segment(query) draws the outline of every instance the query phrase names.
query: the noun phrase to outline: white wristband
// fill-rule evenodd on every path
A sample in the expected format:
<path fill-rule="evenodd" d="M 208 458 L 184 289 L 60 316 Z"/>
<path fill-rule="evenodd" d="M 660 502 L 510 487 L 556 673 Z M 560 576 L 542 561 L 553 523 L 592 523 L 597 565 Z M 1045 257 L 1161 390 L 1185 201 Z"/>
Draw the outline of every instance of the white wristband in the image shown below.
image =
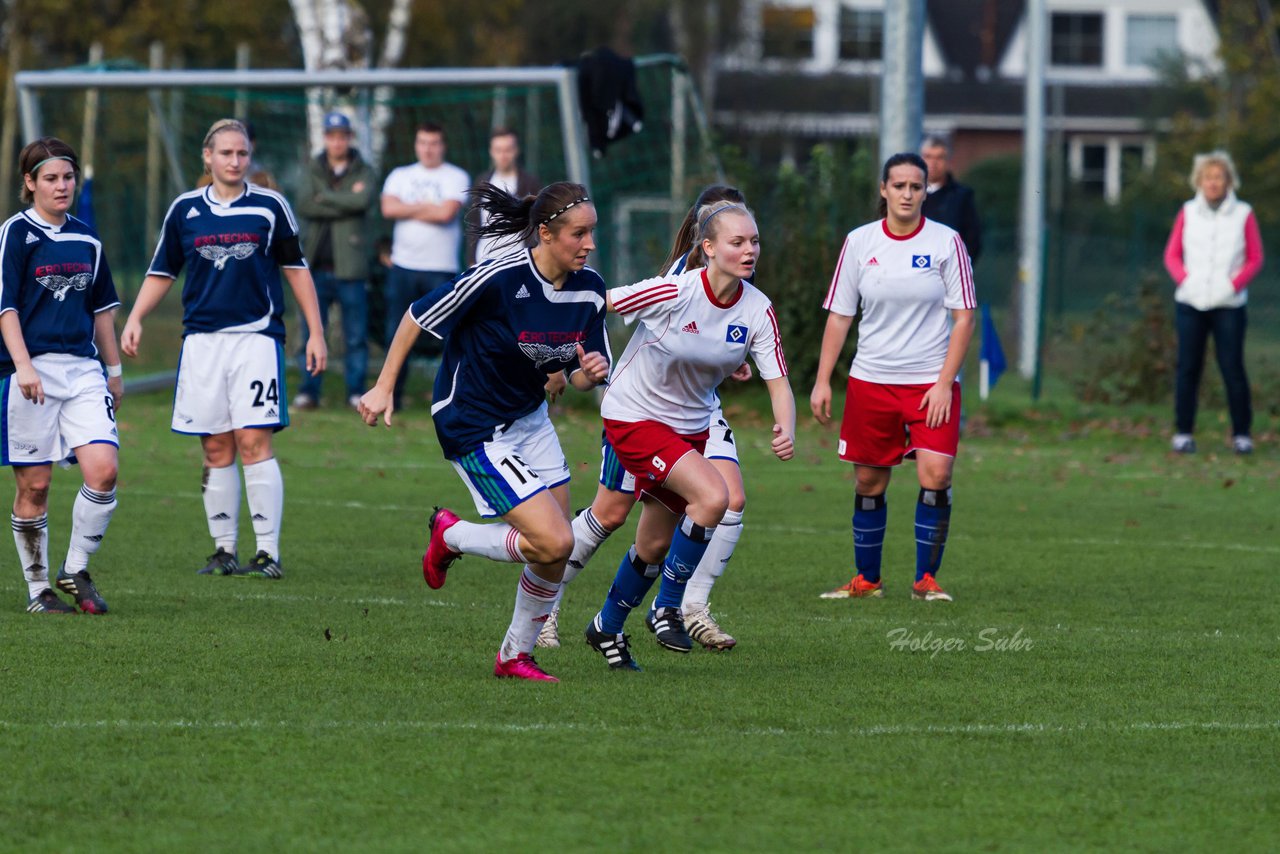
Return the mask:
<path fill-rule="evenodd" d="M 116 365 L 104 364 L 106 374 L 108 378 L 112 378 L 121 377 L 123 372 L 122 364 L 114 364 Z"/>

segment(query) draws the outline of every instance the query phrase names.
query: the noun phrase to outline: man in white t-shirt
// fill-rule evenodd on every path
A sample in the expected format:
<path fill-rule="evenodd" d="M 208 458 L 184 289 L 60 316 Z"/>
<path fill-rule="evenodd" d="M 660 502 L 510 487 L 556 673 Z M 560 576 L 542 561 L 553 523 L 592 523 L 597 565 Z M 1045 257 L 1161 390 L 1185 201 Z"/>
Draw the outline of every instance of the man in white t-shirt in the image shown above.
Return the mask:
<path fill-rule="evenodd" d="M 462 235 L 460 215 L 470 184 L 467 172 L 445 161 L 446 145 L 444 129 L 427 121 L 416 129 L 414 146 L 417 163 L 393 169 L 386 179 L 381 196 L 381 210 L 383 217 L 394 222 L 391 257 L 392 267 L 387 276 L 385 292 L 386 302 L 385 342 L 388 346 L 403 316 L 412 302 L 458 274 Z M 395 387 L 393 403 L 395 409 L 401 409 L 407 370 L 402 370 Z"/>

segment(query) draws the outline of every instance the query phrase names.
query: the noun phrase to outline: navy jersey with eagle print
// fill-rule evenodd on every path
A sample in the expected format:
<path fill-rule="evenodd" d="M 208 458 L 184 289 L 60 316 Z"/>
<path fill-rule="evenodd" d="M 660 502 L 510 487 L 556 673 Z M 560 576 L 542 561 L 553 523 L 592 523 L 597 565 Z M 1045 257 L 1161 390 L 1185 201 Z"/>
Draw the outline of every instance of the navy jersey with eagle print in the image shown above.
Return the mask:
<path fill-rule="evenodd" d="M 228 203 L 217 201 L 210 186 L 180 195 L 170 206 L 148 274 L 176 279 L 185 265 L 187 272 L 182 292 L 184 333 L 257 332 L 281 341 L 286 337 L 283 319 L 284 299 L 279 268 L 307 268 L 298 240 L 298 224 L 286 200 L 276 192 L 246 182 L 243 194 Z"/>
<path fill-rule="evenodd" d="M 578 367 L 577 344 L 610 357 L 605 329 L 605 282 L 590 267 L 569 274 L 559 291 L 538 272 L 529 249 L 480 263 L 412 303 L 410 313 L 420 327 L 446 341 L 443 359 L 435 381 L 432 414 L 440 444 L 447 458 L 457 458 L 492 438 L 495 431 L 536 410 L 544 402 L 547 374 Z"/>
<path fill-rule="evenodd" d="M 89 226 L 69 215 L 62 226 L 49 225 L 31 209 L 13 216 L 0 227 L 0 312 L 17 311 L 25 344 L 31 357 L 54 353 L 92 358 L 98 354 L 94 340 L 94 316 L 100 312 L 120 305 L 101 242 Z M 10 355 L 0 339 L 0 376 L 10 375 L 14 369 Z"/>

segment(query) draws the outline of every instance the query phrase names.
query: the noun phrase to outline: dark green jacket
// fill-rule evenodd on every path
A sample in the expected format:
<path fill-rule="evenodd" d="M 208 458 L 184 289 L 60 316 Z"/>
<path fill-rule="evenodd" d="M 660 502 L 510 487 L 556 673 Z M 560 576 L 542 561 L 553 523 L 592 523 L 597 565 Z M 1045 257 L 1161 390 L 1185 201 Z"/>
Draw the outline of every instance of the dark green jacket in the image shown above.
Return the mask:
<path fill-rule="evenodd" d="M 343 279 L 367 279 L 369 274 L 370 251 L 368 245 L 368 215 L 371 203 L 378 191 L 373 171 L 356 150 L 352 149 L 350 166 L 334 185 L 324 152 L 310 161 L 303 177 L 303 183 L 297 196 L 297 210 L 309 223 L 305 230 L 304 251 L 309 262 L 315 259 L 323 229 L 319 226 L 327 224 L 330 228 L 335 277 Z"/>

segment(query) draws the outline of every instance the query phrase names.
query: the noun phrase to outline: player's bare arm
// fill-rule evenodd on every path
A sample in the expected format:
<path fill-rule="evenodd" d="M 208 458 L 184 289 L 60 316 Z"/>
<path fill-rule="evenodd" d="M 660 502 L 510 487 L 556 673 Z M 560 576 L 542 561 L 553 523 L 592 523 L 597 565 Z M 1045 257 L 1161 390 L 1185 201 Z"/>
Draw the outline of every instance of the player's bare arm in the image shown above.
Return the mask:
<path fill-rule="evenodd" d="M 393 395 L 396 378 L 422 331 L 408 311 L 402 318 L 386 355 L 382 369 L 375 384 L 361 399 L 356 411 L 368 426 L 376 426 L 379 414 L 383 416 L 385 425 L 390 427 L 393 408 Z"/>
<path fill-rule="evenodd" d="M 142 322 L 161 301 L 174 283 L 174 279 L 166 276 L 148 275 L 144 280 L 121 335 L 120 346 L 124 354 L 131 357 L 137 357 L 142 335 Z"/>
<path fill-rule="evenodd" d="M 926 425 L 932 428 L 950 422 L 953 383 L 963 363 L 976 326 L 975 311 L 971 309 L 953 309 L 951 313 L 953 324 L 946 358 L 935 385 L 924 394 L 919 408 L 926 409 Z"/>
<path fill-rule="evenodd" d="M 852 326 L 853 317 L 830 312 L 824 331 L 820 352 L 819 365 L 810 401 L 812 414 L 822 425 L 829 423 L 831 416 L 831 402 L 832 394 L 830 382 L 831 375 Z"/>
<path fill-rule="evenodd" d="M 22 333 L 19 317 L 17 311 L 5 311 L 0 317 L 0 333 L 11 359 L 15 366 L 15 377 L 24 399 L 40 404 L 44 404 L 44 392 L 39 376 L 34 367 Z"/>
<path fill-rule="evenodd" d="M 309 336 L 306 347 L 306 360 L 308 372 L 314 376 L 324 371 L 327 365 L 327 347 L 321 322 L 318 301 L 312 277 L 309 270 L 305 268 L 283 268 L 283 273 L 293 293 L 308 329 Z"/>
<path fill-rule="evenodd" d="M 115 324 L 116 308 L 96 312 L 94 320 L 94 341 L 104 365 L 108 366 L 107 388 L 112 395 L 114 408 L 118 410 L 123 394 L 123 379 L 119 373 L 120 363 L 120 355 L 115 332 Z M 111 376 L 113 366 L 117 375 Z"/>
<path fill-rule="evenodd" d="M 607 379 L 610 366 L 608 360 L 603 354 L 594 351 L 589 353 L 585 352 L 580 342 L 577 346 L 577 353 L 580 367 L 572 372 L 568 380 L 578 391 L 587 391 L 595 387 Z"/>
<path fill-rule="evenodd" d="M 796 410 L 794 396 L 787 377 L 783 376 L 765 381 L 770 396 L 772 412 L 774 417 L 773 436 L 771 447 L 778 459 L 785 461 L 794 457 L 794 449 L 796 418 Z"/>

